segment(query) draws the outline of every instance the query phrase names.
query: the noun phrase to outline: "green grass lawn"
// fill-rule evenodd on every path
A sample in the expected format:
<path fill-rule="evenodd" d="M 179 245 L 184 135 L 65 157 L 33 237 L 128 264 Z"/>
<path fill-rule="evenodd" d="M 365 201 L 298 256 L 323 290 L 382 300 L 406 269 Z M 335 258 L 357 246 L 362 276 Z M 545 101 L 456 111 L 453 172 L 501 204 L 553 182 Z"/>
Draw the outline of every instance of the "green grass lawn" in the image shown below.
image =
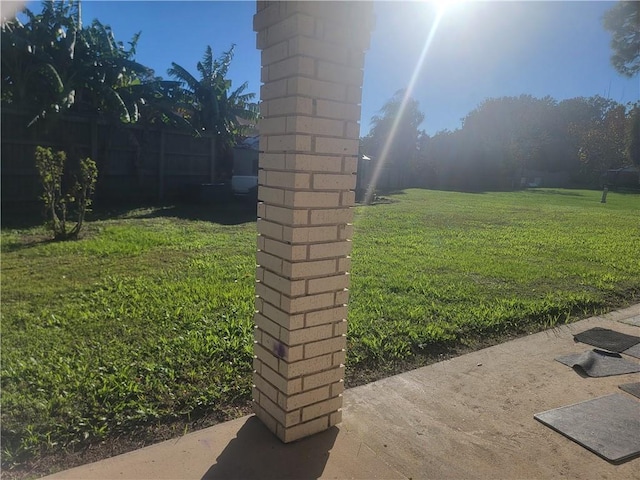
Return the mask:
<path fill-rule="evenodd" d="M 254 220 L 234 224 L 235 207 L 227 207 L 226 215 L 197 218 L 202 206 L 188 210 L 142 209 L 88 223 L 85 238 L 76 242 L 50 243 L 41 228 L 2 229 L 2 373 L 2 459 L 5 469 L 37 457 L 136 432 L 204 411 L 229 419 L 250 398 L 256 230 Z M 411 190 L 389 197 L 392 202 L 357 208 L 352 266 L 347 368 L 351 378 L 362 372 L 393 370 L 393 366 L 449 349 L 475 345 L 492 338 L 533 331 L 640 300 L 640 195 L 609 193 L 608 204 L 600 204 L 600 192 L 575 190 L 538 190 L 510 193 L 472 194 Z"/>

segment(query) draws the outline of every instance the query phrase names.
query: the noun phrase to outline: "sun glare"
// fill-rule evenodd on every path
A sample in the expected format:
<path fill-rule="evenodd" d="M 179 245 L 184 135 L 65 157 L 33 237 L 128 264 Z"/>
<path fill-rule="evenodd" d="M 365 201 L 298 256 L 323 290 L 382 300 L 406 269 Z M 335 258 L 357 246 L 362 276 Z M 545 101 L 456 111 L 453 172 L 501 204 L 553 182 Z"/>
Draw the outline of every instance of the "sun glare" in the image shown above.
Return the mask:
<path fill-rule="evenodd" d="M 438 14 L 442 16 L 450 11 L 455 7 L 469 0 L 427 0 L 427 2 L 431 4 L 435 9 Z"/>
<path fill-rule="evenodd" d="M 447 9 L 454 3 L 459 3 L 463 0 L 450 0 L 448 1 L 440 0 L 436 3 L 445 4 L 449 4 L 449 7 L 438 8 L 435 12 L 435 16 L 429 32 L 408 84 L 398 112 L 390 130 L 389 135 L 384 144 L 365 195 L 365 200 L 368 204 L 372 198 L 380 175 L 383 167 L 386 163 L 393 141 L 399 127 L 400 121 L 407 106 L 408 102 L 412 95 L 430 46 Z"/>

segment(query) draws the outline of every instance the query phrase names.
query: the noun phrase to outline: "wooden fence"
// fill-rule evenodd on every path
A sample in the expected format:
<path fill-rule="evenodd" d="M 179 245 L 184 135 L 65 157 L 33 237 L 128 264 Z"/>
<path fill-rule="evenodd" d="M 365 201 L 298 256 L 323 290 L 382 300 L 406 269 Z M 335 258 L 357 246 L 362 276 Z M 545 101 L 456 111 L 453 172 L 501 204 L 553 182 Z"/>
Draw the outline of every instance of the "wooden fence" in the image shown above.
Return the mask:
<path fill-rule="evenodd" d="M 188 133 L 168 129 L 123 125 L 114 125 L 91 117 L 76 115 L 67 115 L 51 123 L 27 127 L 28 119 L 25 115 L 2 108 L 1 117 L 1 182 L 3 206 L 8 207 L 37 202 L 41 189 L 35 163 L 34 154 L 35 146 L 52 147 L 56 150 L 65 150 L 69 157 L 84 158 L 89 156 L 97 162 L 99 175 L 95 199 L 108 201 L 147 200 L 161 200 L 178 197 L 196 191 L 197 186 L 214 182 L 216 174 L 215 140 L 213 136 L 194 137 Z"/>

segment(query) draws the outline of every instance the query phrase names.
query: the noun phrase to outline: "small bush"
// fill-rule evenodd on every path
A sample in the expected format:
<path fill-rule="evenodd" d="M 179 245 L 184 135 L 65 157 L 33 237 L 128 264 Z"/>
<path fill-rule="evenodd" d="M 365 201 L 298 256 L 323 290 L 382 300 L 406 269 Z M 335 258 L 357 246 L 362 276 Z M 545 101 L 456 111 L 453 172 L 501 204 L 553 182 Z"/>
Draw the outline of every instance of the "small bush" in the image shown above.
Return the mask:
<path fill-rule="evenodd" d="M 38 146 L 35 153 L 36 165 L 44 191 L 42 197 L 44 203 L 47 220 L 46 225 L 53 232 L 55 240 L 76 239 L 81 231 L 86 214 L 91 204 L 91 197 L 94 192 L 98 174 L 96 164 L 90 157 L 79 161 L 78 168 L 74 175 L 69 188 L 63 193 L 65 166 L 67 157 L 64 151 L 53 152 L 51 148 L 46 148 Z M 75 218 L 75 225 L 69 229 L 68 218 Z"/>

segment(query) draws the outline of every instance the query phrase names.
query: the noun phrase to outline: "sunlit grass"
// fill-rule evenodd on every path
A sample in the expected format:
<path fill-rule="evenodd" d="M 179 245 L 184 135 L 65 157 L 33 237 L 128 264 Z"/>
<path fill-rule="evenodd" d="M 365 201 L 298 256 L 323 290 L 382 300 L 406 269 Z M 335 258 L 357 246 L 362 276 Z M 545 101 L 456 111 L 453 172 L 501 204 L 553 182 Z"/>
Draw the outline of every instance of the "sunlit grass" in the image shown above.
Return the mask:
<path fill-rule="evenodd" d="M 35 456 L 123 435 L 132 435 L 153 422 L 168 422 L 199 410 L 217 412 L 224 419 L 233 407 L 245 403 L 250 397 L 256 222 L 223 225 L 210 221 L 160 215 L 152 210 L 89 223 L 85 239 L 78 242 L 46 243 L 43 229 L 2 230 L 2 457 L 5 468 Z M 640 293 L 640 195 L 609 194 L 607 205 L 599 204 L 599 192 L 538 190 L 530 192 L 475 194 L 415 190 L 390 197 L 393 203 L 356 208 L 349 325 L 348 374 L 378 369 L 444 348 L 473 344 L 489 337 L 540 329 L 637 300 Z"/>

